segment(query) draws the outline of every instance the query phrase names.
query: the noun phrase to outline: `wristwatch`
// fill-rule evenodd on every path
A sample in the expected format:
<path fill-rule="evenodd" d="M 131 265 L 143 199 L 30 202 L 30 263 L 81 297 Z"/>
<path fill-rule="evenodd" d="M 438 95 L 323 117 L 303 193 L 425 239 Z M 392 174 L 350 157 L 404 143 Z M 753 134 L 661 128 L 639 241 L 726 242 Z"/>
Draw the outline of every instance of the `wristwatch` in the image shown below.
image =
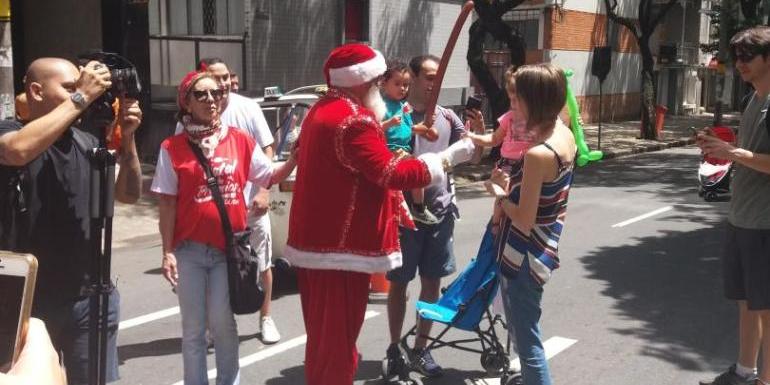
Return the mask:
<path fill-rule="evenodd" d="M 88 105 L 88 104 L 84 96 L 80 92 L 76 91 L 76 92 L 70 94 L 70 98 L 73 103 L 80 109 L 85 109 Z"/>

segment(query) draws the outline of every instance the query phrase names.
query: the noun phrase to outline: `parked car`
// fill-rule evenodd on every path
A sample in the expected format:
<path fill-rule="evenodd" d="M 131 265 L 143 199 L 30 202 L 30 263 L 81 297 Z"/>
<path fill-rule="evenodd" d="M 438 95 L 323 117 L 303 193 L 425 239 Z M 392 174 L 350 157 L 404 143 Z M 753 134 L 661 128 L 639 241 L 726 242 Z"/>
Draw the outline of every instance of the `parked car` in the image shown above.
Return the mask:
<path fill-rule="evenodd" d="M 307 93 L 282 94 L 275 89 L 266 92 L 267 97 L 255 99 L 261 107 L 269 126 L 273 132 L 275 153 L 274 162 L 283 162 L 288 158 L 291 146 L 298 137 L 302 123 L 310 108 L 322 95 L 316 92 Z M 271 221 L 271 226 L 274 262 L 279 267 L 286 262 L 283 257 L 288 235 L 288 228 L 289 216 L 295 179 L 295 171 L 284 181 L 271 187 L 270 194 L 269 213 Z"/>

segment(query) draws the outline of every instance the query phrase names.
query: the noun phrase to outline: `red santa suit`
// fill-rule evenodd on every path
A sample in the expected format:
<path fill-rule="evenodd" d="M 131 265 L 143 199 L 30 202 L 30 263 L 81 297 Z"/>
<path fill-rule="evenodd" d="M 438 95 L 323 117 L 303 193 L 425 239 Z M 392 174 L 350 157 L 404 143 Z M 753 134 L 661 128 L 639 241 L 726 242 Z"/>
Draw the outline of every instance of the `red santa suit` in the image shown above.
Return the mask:
<path fill-rule="evenodd" d="M 324 68 L 331 91 L 312 107 L 304 121 L 299 140 L 297 174 L 290 215 L 288 240 L 285 255 L 297 269 L 303 314 L 308 337 L 305 362 L 306 380 L 308 385 L 339 385 L 352 384 L 357 366 L 356 341 L 362 325 L 367 304 L 370 273 L 388 271 L 401 265 L 398 231 L 398 201 L 393 198 L 392 190 L 407 190 L 426 186 L 443 178 L 444 170 L 439 156 L 411 159 L 397 160 L 387 148 L 383 131 L 375 116 L 358 101 L 335 87 L 349 87 L 370 82 L 386 71 L 385 62 L 381 54 L 365 45 L 349 44 L 333 50 Z"/>

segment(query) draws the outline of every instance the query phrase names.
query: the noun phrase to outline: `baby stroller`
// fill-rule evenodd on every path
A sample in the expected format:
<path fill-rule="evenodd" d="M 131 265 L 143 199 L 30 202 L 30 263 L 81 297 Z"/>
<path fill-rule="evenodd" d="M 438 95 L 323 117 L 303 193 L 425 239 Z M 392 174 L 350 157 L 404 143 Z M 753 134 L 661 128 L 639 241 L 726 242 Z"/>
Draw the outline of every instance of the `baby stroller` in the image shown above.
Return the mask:
<path fill-rule="evenodd" d="M 730 181 L 734 163 L 728 160 L 720 159 L 704 156 L 700 164 L 698 171 L 698 175 L 700 184 L 699 191 L 699 196 L 703 197 L 706 201 L 716 201 L 722 196 L 730 192 Z M 730 128 L 721 126 L 711 128 L 711 133 L 722 140 L 730 143 L 734 143 L 736 139 L 735 133 Z"/>
<path fill-rule="evenodd" d="M 488 226 L 480 246 L 477 256 L 447 288 L 442 289 L 442 295 L 437 303 L 416 302 L 417 314 L 420 318 L 446 325 L 435 338 L 427 337 L 429 344 L 426 348 L 434 350 L 445 346 L 480 354 L 480 363 L 488 375 L 505 377 L 510 369 L 509 349 L 501 344 L 496 329 L 497 323 L 507 328 L 500 315 L 492 315 L 489 308 L 499 288 L 499 266 L 496 260 L 497 248 L 494 236 Z M 421 380 L 410 376 L 411 368 L 403 351 L 409 351 L 408 338 L 417 336 L 417 325 L 401 338 L 402 359 L 395 365 L 386 358 L 383 362 L 382 373 L 385 383 L 403 385 L 422 385 Z M 455 328 L 476 333 L 476 337 L 456 340 L 442 340 L 451 328 Z M 469 346 L 480 343 L 480 349 Z M 506 383 L 503 377 L 502 384 Z"/>

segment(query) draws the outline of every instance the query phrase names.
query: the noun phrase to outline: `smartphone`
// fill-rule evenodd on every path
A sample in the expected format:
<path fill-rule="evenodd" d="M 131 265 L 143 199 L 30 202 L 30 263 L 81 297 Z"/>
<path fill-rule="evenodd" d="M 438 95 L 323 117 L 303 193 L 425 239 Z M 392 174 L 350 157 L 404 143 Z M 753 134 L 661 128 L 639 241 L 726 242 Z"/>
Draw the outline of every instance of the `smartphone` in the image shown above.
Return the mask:
<path fill-rule="evenodd" d="M 35 257 L 29 254 L 22 254 L 0 251 L 0 371 L 7 372 L 16 361 L 26 332 L 31 310 L 37 271 L 37 261 Z"/>
<path fill-rule="evenodd" d="M 466 102 L 465 109 L 473 109 L 480 110 L 482 106 L 482 96 L 473 95 L 468 98 Z"/>

